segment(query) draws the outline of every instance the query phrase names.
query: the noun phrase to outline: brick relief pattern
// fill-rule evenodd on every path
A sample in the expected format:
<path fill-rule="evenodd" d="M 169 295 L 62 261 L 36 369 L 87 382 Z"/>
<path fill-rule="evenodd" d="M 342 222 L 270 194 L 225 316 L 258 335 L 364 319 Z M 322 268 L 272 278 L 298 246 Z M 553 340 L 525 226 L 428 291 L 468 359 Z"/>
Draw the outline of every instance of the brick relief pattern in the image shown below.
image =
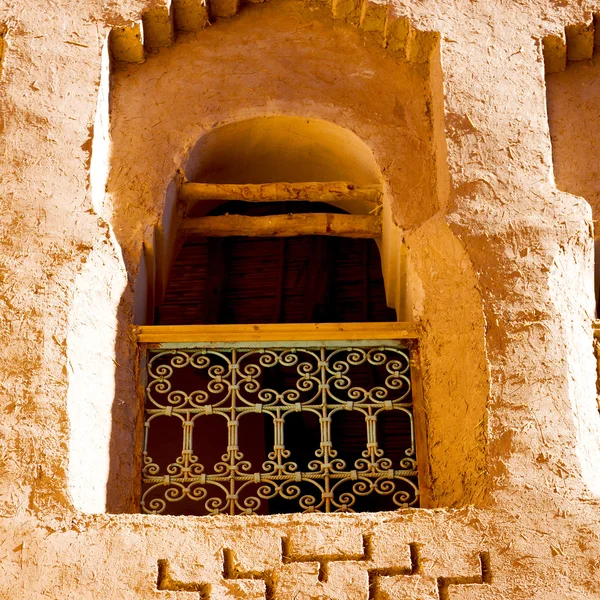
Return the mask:
<path fill-rule="evenodd" d="M 162 591 L 176 591 L 197 592 L 199 600 L 209 600 L 210 596 L 211 588 L 210 584 L 205 583 L 183 582 L 173 578 L 171 574 L 169 561 L 165 559 L 160 559 L 158 563 L 157 590 Z"/>
<path fill-rule="evenodd" d="M 426 568 L 421 556 L 421 546 L 416 543 L 408 544 L 407 552 L 409 560 L 402 564 L 404 557 L 393 556 L 390 565 L 380 566 L 381 560 L 375 560 L 372 535 L 363 535 L 361 553 L 313 554 L 297 553 L 287 537 L 281 538 L 281 556 L 280 563 L 271 567 L 254 570 L 241 567 L 234 550 L 227 548 L 222 549 L 222 582 L 238 582 L 242 584 L 259 581 L 264 585 L 264 600 L 338 600 L 336 595 L 327 593 L 328 584 L 334 584 L 338 592 L 342 592 L 345 600 L 390 600 L 395 597 L 404 600 L 449 600 L 460 597 L 452 589 L 461 586 L 483 585 L 489 587 L 492 583 L 492 571 L 489 551 L 478 552 L 479 572 L 468 574 L 457 574 L 437 575 Z M 213 597 L 211 586 L 208 582 L 182 582 L 171 576 L 169 560 L 161 559 L 158 563 L 157 590 L 164 591 L 195 592 L 199 600 L 209 600 Z"/>

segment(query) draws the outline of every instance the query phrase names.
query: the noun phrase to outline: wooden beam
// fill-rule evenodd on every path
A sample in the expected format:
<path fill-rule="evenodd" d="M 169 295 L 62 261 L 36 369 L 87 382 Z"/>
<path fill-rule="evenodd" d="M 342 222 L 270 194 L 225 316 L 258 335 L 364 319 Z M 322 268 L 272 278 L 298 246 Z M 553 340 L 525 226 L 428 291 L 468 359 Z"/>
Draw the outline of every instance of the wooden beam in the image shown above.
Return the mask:
<path fill-rule="evenodd" d="M 411 322 L 379 322 L 375 323 L 346 323 L 288 324 L 224 325 L 133 326 L 133 332 L 139 343 L 205 343 L 265 341 L 377 340 L 416 339 L 421 335 L 419 326 Z"/>
<path fill-rule="evenodd" d="M 289 200 L 323 202 L 333 202 L 345 200 L 355 200 L 376 204 L 381 203 L 382 193 L 380 185 L 358 186 L 348 182 L 308 182 L 288 183 L 284 182 L 255 184 L 219 184 L 186 182 L 182 184 L 179 194 L 180 199 L 186 202 L 218 200 L 226 201 L 239 200 L 250 202 L 263 202 Z"/>
<path fill-rule="evenodd" d="M 297 213 L 293 214 L 256 217 L 241 215 L 229 215 L 202 217 L 183 220 L 180 229 L 181 233 L 210 237 L 240 236 L 245 237 L 293 237 L 305 235 L 323 235 L 356 238 L 381 238 L 381 221 L 379 217 L 368 215 L 356 215 L 321 213 Z"/>

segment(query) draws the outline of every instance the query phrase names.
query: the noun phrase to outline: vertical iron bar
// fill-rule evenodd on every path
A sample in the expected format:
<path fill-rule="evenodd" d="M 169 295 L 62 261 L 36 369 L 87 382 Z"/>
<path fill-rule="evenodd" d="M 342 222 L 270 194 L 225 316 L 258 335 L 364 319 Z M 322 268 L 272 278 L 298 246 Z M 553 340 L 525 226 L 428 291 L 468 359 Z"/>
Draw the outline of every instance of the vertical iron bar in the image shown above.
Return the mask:
<path fill-rule="evenodd" d="M 237 388 L 237 376 L 238 358 L 236 349 L 232 348 L 232 374 L 231 397 L 231 404 L 230 419 L 228 423 L 228 450 L 230 462 L 229 485 L 229 491 L 230 497 L 228 501 L 230 505 L 230 515 L 235 515 L 235 503 L 233 499 L 235 492 L 235 484 L 236 458 L 238 443 L 236 400 Z"/>
<path fill-rule="evenodd" d="M 274 449 L 277 460 L 277 464 L 280 468 L 283 465 L 282 460 L 282 453 L 284 449 L 284 420 L 281 416 L 281 408 L 277 406 L 275 415 L 273 420 L 274 430 Z"/>
<path fill-rule="evenodd" d="M 327 378 L 327 372 L 325 367 L 326 361 L 325 348 L 321 348 L 320 357 L 320 363 L 319 367 L 321 372 L 321 413 L 320 424 L 321 446 L 323 455 L 324 477 L 325 493 L 324 491 L 325 505 L 325 512 L 329 513 L 331 510 L 330 487 L 330 461 L 329 450 L 331 445 L 330 438 L 330 427 L 327 421 L 327 390 L 325 389 Z"/>
<path fill-rule="evenodd" d="M 377 425 L 377 418 L 372 415 L 372 407 L 368 406 L 368 413 L 365 417 L 367 428 L 367 449 L 369 457 L 371 461 L 371 470 L 375 470 L 376 455 L 375 455 L 377 447 L 377 433 L 376 429 Z"/>
<path fill-rule="evenodd" d="M 411 340 L 407 342 L 410 365 L 412 412 L 414 416 L 413 432 L 416 442 L 416 450 L 415 457 L 417 461 L 419 497 L 419 507 L 429 507 L 432 477 L 428 460 L 428 435 L 426 427 L 426 413 L 423 396 L 421 365 L 419 344 L 417 340 Z"/>
<path fill-rule="evenodd" d="M 192 446 L 192 432 L 194 423 L 191 419 L 191 415 L 188 410 L 185 414 L 185 421 L 182 423 L 183 431 L 182 450 L 183 466 L 182 472 L 185 479 L 188 479 L 191 462 Z"/>

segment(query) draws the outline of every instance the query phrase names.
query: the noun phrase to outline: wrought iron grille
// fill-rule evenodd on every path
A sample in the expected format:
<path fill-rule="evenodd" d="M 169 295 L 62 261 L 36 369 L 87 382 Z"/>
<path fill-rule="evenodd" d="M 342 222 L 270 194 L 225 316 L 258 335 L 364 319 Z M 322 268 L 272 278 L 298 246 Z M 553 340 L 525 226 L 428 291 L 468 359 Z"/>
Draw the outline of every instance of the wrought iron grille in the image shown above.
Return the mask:
<path fill-rule="evenodd" d="M 151 349 L 147 350 L 141 511 L 168 514 L 260 514 L 303 511 L 344 512 L 394 509 L 418 505 L 419 496 L 412 398 L 410 349 L 399 341 L 378 341 L 305 345 L 285 343 L 228 344 Z"/>

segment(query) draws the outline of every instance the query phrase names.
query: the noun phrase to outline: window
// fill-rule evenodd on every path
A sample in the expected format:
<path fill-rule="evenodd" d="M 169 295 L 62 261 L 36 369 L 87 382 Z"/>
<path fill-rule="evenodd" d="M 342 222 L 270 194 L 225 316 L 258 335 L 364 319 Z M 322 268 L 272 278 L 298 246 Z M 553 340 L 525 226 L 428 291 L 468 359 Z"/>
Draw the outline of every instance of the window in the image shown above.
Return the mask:
<path fill-rule="evenodd" d="M 336 512 L 386 510 L 418 505 L 416 445 L 412 406 L 411 354 L 415 341 L 399 340 L 384 329 L 395 322 L 395 312 L 387 306 L 378 248 L 365 223 L 374 223 L 372 218 L 354 220 L 340 209 L 317 202 L 232 202 L 219 205 L 208 216 L 189 220 L 182 230 L 189 231 L 174 263 L 164 299 L 156 310 L 156 331 L 192 331 L 205 341 L 164 343 L 146 350 L 146 395 L 142 511 L 172 514 L 267 514 L 306 511 Z M 359 323 L 349 328 L 355 340 L 317 338 L 318 323 Z M 265 329 L 277 339 L 238 340 L 235 326 L 246 327 L 246 333 Z M 391 338 L 384 341 L 369 340 L 369 330 L 379 321 L 378 335 Z M 228 332 L 234 341 L 212 341 L 207 334 L 218 335 Z M 295 235 L 300 231 L 314 234 L 323 220 L 325 235 Z M 331 226 L 339 214 L 339 231 Z M 262 237 L 270 231 L 277 237 Z"/>

